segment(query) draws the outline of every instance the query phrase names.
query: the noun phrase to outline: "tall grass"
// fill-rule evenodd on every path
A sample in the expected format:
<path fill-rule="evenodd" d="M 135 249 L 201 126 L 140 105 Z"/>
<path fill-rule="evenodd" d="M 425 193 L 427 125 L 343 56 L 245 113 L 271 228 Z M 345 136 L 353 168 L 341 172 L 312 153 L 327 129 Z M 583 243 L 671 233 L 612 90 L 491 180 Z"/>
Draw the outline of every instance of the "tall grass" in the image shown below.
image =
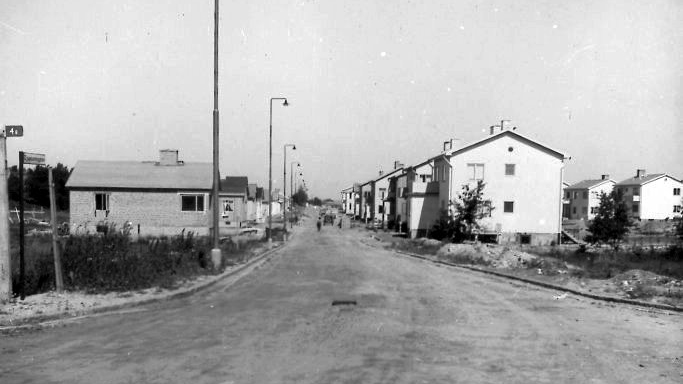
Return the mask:
<path fill-rule="evenodd" d="M 125 231 L 109 230 L 106 235 L 98 234 L 72 235 L 62 239 L 62 260 L 65 289 L 70 290 L 82 290 L 88 292 L 96 292 L 138 290 L 156 286 L 163 287 L 171 287 L 181 280 L 200 275 L 220 273 L 212 269 L 210 257 L 211 242 L 209 238 L 196 236 L 191 232 L 169 237 L 131 239 Z M 50 236 L 46 235 L 26 236 L 25 265 L 25 293 L 29 295 L 48 291 L 54 288 L 54 267 Z M 257 241 L 252 241 L 237 247 L 235 243 L 227 242 L 221 244 L 223 259 L 222 266 L 231 265 L 244 261 Z M 20 286 L 18 249 L 12 249 L 12 264 L 13 291 L 18 292 Z"/>

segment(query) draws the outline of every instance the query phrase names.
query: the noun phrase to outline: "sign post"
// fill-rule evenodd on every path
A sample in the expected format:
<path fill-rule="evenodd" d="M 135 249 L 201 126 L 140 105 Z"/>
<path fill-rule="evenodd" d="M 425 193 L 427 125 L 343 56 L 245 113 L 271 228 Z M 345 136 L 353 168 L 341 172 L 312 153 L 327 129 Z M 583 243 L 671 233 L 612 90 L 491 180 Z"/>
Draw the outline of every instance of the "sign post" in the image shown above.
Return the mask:
<path fill-rule="evenodd" d="M 19 137 L 23 136 L 23 126 L 17 125 L 7 125 L 0 134 L 0 304 L 7 302 L 12 298 L 12 285 L 11 262 L 9 232 L 9 203 L 7 181 L 7 160 L 6 137 Z"/>
<path fill-rule="evenodd" d="M 19 153 L 19 173 L 20 179 L 19 194 L 20 216 L 20 279 L 19 277 L 20 285 L 20 294 L 21 300 L 25 300 L 25 234 L 24 211 L 24 206 L 23 187 L 24 183 L 23 174 L 23 168 L 24 164 L 41 165 L 45 165 L 45 155 L 43 154 L 28 153 L 21 151 Z"/>

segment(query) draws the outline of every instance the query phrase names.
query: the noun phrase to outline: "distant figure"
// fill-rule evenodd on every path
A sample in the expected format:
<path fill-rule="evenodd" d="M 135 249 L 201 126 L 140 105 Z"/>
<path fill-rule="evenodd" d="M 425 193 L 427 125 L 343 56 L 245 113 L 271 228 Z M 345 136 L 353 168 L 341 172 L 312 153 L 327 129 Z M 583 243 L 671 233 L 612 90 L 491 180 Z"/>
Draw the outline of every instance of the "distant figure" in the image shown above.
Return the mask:
<path fill-rule="evenodd" d="M 321 219 L 320 217 L 319 217 L 316 224 L 318 232 L 319 230 L 320 232 L 322 224 Z"/>

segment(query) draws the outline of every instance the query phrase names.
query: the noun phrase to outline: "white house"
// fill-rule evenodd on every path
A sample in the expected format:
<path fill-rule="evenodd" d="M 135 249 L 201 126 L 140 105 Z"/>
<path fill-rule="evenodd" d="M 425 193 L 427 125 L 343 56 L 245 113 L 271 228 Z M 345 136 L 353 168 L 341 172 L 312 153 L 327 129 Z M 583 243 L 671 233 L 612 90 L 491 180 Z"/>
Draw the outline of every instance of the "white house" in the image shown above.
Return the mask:
<path fill-rule="evenodd" d="M 634 177 L 621 181 L 614 186 L 620 189 L 628 206 L 630 214 L 633 218 L 640 219 L 665 219 L 680 216 L 682 210 L 681 191 L 683 184 L 680 180 L 663 173 L 647 175 L 645 169 L 639 169 Z"/>
<path fill-rule="evenodd" d="M 504 125 L 497 133 L 492 126 L 490 135 L 483 139 L 450 151 L 434 158 L 433 181 L 438 183 L 439 197 L 438 210 L 447 210 L 453 214 L 451 201 L 457 197 L 464 185 L 474 186 L 480 180 L 485 183 L 484 196 L 489 207 L 488 216 L 481 220 L 482 233 L 496 236 L 498 241 L 503 243 L 514 242 L 543 245 L 558 241 L 561 231 L 563 173 L 565 157 L 563 153 L 522 135 L 514 129 L 508 129 Z"/>
<path fill-rule="evenodd" d="M 406 226 L 411 238 L 426 236 L 428 232 L 440 215 L 439 204 L 439 193 L 438 184 L 432 181 L 434 159 L 432 158 L 406 169 L 406 188 L 404 193 L 406 204 Z"/>
<path fill-rule="evenodd" d="M 602 175 L 600 179 L 584 180 L 569 186 L 565 188 L 565 194 L 564 198 L 568 201 L 568 214 L 567 218 L 574 220 L 592 220 L 597 212 L 600 200 L 601 193 L 609 194 L 612 190 L 616 182 L 608 177 L 610 175 Z"/>

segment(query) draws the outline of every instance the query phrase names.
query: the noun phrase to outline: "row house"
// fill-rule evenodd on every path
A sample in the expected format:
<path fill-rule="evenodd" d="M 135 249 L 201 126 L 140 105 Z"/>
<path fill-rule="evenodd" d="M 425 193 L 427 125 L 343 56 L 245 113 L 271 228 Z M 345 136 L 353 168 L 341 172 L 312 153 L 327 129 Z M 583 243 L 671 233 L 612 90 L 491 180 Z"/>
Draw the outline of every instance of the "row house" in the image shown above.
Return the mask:
<path fill-rule="evenodd" d="M 616 182 L 608 177 L 610 175 L 602 175 L 600 179 L 594 179 L 584 180 L 568 186 L 564 190 L 564 200 L 567 208 L 563 216 L 573 220 L 592 220 L 597 213 L 600 201 L 600 197 L 602 193 L 608 194 L 611 193 Z"/>
<path fill-rule="evenodd" d="M 515 242 L 542 245 L 558 241 L 561 231 L 561 221 L 563 205 L 563 174 L 566 157 L 563 153 L 520 134 L 515 128 L 509 129 L 504 121 L 500 126 L 491 127 L 489 136 L 475 142 L 453 148 L 453 143 L 441 153 L 419 164 L 399 169 L 391 178 L 389 196 L 389 210 L 398 229 L 404 230 L 412 237 L 425 236 L 442 213 L 454 214 L 453 202 L 465 186 L 474 187 L 480 180 L 485 183 L 484 193 L 485 203 L 483 210 L 486 216 L 480 222 L 482 235 L 494 236 L 499 243 Z"/>
<path fill-rule="evenodd" d="M 683 188 L 683 183 L 678 179 L 664 173 L 650 174 L 649 176 L 644 169 L 638 169 L 634 177 L 626 179 L 615 184 L 615 188 L 620 190 L 627 205 L 631 217 L 640 220 L 650 220 L 655 219 L 660 220 L 672 218 L 681 216 L 682 212 L 681 188 Z"/>
<path fill-rule="evenodd" d="M 342 213 L 349 215 L 353 213 L 354 197 L 354 190 L 353 186 L 341 190 Z"/>

